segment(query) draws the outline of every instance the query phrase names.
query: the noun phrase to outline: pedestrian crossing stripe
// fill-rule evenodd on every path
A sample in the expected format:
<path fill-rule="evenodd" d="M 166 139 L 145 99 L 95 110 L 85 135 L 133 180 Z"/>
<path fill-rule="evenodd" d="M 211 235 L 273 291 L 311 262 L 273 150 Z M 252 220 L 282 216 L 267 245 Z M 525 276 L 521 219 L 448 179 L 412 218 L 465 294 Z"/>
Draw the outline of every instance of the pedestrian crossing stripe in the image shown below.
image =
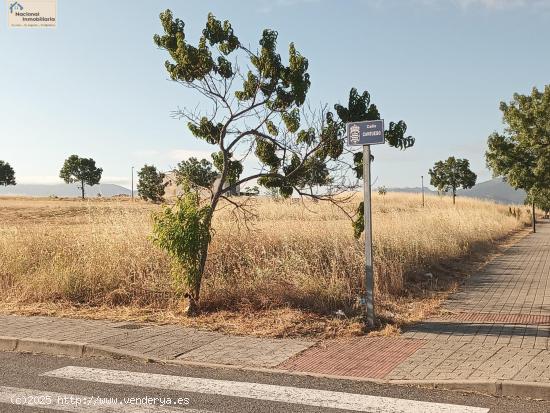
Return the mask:
<path fill-rule="evenodd" d="M 232 381 L 136 372 L 71 366 L 61 368 L 44 373 L 43 376 L 74 380 L 79 380 L 109 384 L 122 385 L 215 395 L 312 406 L 317 407 L 339 409 L 362 412 L 407 413 L 486 413 L 490 410 L 485 408 L 393 398 L 315 389 L 292 387 L 260 383 Z"/>

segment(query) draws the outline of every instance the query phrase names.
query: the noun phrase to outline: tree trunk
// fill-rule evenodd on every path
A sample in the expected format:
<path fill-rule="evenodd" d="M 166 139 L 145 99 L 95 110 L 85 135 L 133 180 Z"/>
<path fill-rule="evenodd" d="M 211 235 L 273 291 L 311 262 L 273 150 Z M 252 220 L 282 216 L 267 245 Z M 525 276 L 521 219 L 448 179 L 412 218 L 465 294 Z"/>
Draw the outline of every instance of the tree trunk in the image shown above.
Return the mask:
<path fill-rule="evenodd" d="M 85 199 L 85 194 L 84 181 L 81 181 L 81 189 L 82 199 Z"/>
<path fill-rule="evenodd" d="M 200 308 L 198 299 L 193 296 L 196 293 L 191 293 L 188 298 L 189 302 L 189 304 L 186 310 L 186 315 L 189 317 L 193 317 L 197 316 L 200 312 Z M 197 294 L 199 294 L 198 291 Z"/>
<path fill-rule="evenodd" d="M 202 246 L 201 252 L 201 256 L 199 268 L 199 278 L 196 284 L 189 293 L 189 305 L 186 311 L 186 315 L 190 317 L 197 316 L 200 312 L 200 295 L 202 280 L 205 268 L 206 261 L 208 254 L 209 242 Z"/>
<path fill-rule="evenodd" d="M 204 273 L 209 250 L 210 240 L 209 238 L 208 242 L 205 242 L 201 249 L 200 255 L 199 272 L 199 278 L 196 284 L 189 293 L 189 305 L 186 311 L 186 315 L 191 317 L 196 316 L 200 313 L 200 295 L 202 280 Z M 209 215 L 207 217 L 207 223 L 208 231 L 210 231 L 211 225 L 214 209 L 217 204 L 217 199 L 213 204 L 212 208 Z"/>
<path fill-rule="evenodd" d="M 453 205 L 455 205 L 456 195 L 456 191 L 454 188 L 452 193 L 453 201 Z"/>
<path fill-rule="evenodd" d="M 189 294 L 189 306 L 187 309 L 187 316 L 194 316 L 200 313 L 200 291 L 204 272 L 209 250 L 209 246 L 211 241 L 209 237 L 208 242 L 205 242 L 201 249 L 201 254 L 199 266 L 199 279 L 195 286 Z M 209 214 L 207 215 L 206 220 L 208 231 L 210 231 L 212 222 L 213 215 L 222 194 L 228 167 L 228 159 L 227 154 L 224 154 L 224 167 L 215 192 L 212 197 Z"/>
<path fill-rule="evenodd" d="M 535 213 L 535 205 L 534 201 L 532 205 L 533 217 L 533 232 L 537 232 L 537 215 Z"/>

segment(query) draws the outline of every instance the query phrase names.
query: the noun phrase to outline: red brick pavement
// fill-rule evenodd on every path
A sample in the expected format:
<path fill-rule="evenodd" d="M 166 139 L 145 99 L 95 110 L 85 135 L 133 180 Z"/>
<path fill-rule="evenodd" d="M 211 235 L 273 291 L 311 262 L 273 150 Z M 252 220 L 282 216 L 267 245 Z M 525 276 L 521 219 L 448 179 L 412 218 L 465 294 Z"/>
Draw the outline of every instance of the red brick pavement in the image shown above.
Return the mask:
<path fill-rule="evenodd" d="M 397 366 L 425 344 L 425 340 L 413 339 L 406 339 L 395 337 L 377 337 L 373 338 L 360 337 L 349 339 L 335 340 L 321 343 L 282 363 L 277 367 L 286 370 L 352 377 L 383 378 Z"/>
<path fill-rule="evenodd" d="M 481 323 L 497 323 L 510 324 L 533 325 L 550 325 L 550 315 L 522 314 L 512 314 L 490 313 L 460 312 L 458 313 L 446 314 L 433 320 L 438 320 Z"/>

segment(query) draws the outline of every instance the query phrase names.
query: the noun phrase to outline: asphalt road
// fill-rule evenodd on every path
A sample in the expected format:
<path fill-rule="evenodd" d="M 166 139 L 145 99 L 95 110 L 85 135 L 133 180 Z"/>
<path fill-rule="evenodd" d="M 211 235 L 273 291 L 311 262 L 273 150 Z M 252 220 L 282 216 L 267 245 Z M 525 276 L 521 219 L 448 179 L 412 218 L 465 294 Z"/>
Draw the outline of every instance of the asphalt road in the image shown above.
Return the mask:
<path fill-rule="evenodd" d="M 161 413 L 174 412 L 204 413 L 209 412 L 336 412 L 353 411 L 376 412 L 481 412 L 485 411 L 518 413 L 550 412 L 550 402 L 491 397 L 477 394 L 399 386 L 378 385 L 364 382 L 250 372 L 231 369 L 144 364 L 108 359 L 75 359 L 40 355 L 0 352 L 0 413 L 45 412 L 60 411 L 83 412 Z"/>

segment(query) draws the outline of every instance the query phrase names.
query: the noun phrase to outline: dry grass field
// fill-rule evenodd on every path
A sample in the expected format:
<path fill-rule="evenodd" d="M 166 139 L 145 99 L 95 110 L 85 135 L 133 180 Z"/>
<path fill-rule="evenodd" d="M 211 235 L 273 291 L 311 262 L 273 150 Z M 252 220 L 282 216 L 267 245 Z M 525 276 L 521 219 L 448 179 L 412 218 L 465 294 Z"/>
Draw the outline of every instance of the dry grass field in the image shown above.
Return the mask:
<path fill-rule="evenodd" d="M 181 314 L 181 304 L 172 299 L 168 257 L 150 242 L 151 215 L 158 206 L 126 200 L 76 200 L 0 198 L 0 310 L 7 312 L 54 314 L 88 317 L 107 317 L 179 323 L 237 333 L 278 336 L 314 335 L 334 336 L 361 332 L 356 303 L 363 272 L 363 244 L 353 238 L 351 223 L 337 208 L 325 203 L 278 202 L 258 198 L 255 202 L 256 218 L 248 229 L 234 221 L 228 209 L 220 210 L 215 223 L 215 233 L 202 294 L 203 315 L 189 320 Z M 519 217 L 510 214 L 509 207 L 460 197 L 454 207 L 449 197 L 427 197 L 425 209 L 420 206 L 420 195 L 389 193 L 385 196 L 374 195 L 373 218 L 378 309 L 383 324 L 382 333 L 390 332 L 433 311 L 462 278 L 484 261 L 507 236 L 523 228 L 530 218 L 524 206 Z M 423 275 L 429 270 L 436 276 L 431 281 Z M 341 309 L 347 316 L 338 318 L 333 313 Z"/>

